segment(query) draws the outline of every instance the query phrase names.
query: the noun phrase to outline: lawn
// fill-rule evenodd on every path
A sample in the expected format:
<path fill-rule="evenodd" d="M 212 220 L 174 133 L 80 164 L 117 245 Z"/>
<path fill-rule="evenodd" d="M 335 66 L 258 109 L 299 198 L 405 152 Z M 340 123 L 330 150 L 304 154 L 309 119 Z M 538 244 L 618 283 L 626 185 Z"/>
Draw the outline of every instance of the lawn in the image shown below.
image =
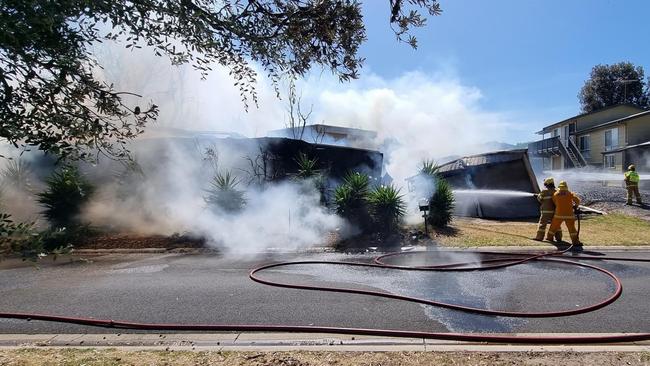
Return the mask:
<path fill-rule="evenodd" d="M 579 352 L 512 352 L 508 353 L 464 352 L 289 352 L 242 352 L 134 351 L 126 351 L 111 349 L 32 349 L 0 350 L 0 365 L 37 365 L 162 365 L 291 365 L 300 366 L 313 365 L 317 366 L 328 365 L 423 365 L 517 365 L 525 364 L 546 365 L 561 365 L 569 366 L 589 364 L 626 365 L 647 365 L 650 360 L 649 353 L 625 352 L 601 352 L 597 353 Z"/>
<path fill-rule="evenodd" d="M 544 243 L 532 240 L 537 230 L 537 223 L 529 222 L 497 221 L 465 218 L 456 218 L 450 228 L 433 234 L 432 238 L 441 245 L 450 246 L 535 246 L 544 245 Z M 619 214 L 609 214 L 609 215 L 584 218 L 581 223 L 580 238 L 585 245 L 616 245 L 625 246 L 650 244 L 650 222 L 636 217 Z M 564 240 L 571 241 L 565 226 L 563 226 Z"/>

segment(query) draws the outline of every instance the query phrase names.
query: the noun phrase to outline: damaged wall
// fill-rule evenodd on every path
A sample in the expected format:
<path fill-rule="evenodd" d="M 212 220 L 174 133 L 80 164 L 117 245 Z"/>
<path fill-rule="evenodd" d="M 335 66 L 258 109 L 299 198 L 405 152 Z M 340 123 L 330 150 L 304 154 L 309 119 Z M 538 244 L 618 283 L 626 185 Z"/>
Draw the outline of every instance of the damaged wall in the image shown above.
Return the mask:
<path fill-rule="evenodd" d="M 475 155 L 461 158 L 440 166 L 440 175 L 447 180 L 454 189 L 456 202 L 455 215 L 462 216 L 502 219 L 519 219 L 539 216 L 539 204 L 532 194 L 540 191 L 537 181 L 528 159 L 527 150 L 511 150 Z"/>

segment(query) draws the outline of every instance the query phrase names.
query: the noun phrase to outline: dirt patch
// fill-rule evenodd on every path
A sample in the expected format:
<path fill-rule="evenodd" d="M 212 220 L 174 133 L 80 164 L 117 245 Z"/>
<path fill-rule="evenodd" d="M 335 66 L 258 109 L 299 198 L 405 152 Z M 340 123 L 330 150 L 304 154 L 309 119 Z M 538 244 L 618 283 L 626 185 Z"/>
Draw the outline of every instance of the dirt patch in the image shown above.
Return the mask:
<path fill-rule="evenodd" d="M 0 364 L 28 366 L 35 365 L 148 365 L 255 365 L 259 366 L 280 365 L 286 366 L 329 365 L 349 366 L 354 365 L 381 365 L 385 366 L 400 365 L 561 365 L 567 366 L 588 365 L 650 365 L 650 353 L 645 352 L 633 353 L 606 352 L 590 353 L 566 352 L 502 352 L 498 353 L 476 352 L 216 352 L 183 352 L 103 350 L 93 349 L 22 349 L 0 351 Z"/>
<path fill-rule="evenodd" d="M 374 233 L 357 235 L 349 238 L 342 239 L 339 237 L 333 237 L 330 245 L 339 251 L 348 252 L 364 252 L 371 248 L 380 251 L 390 251 L 399 250 L 401 247 L 411 245 L 423 245 L 434 243 L 429 239 L 427 239 L 423 231 L 417 228 L 407 227 L 403 227 L 396 233 L 387 236 L 382 234 Z"/>
<path fill-rule="evenodd" d="M 76 245 L 75 248 L 84 249 L 129 249 L 160 248 L 173 249 L 180 248 L 201 248 L 205 247 L 205 240 L 184 235 L 160 236 L 147 236 L 132 234 L 99 234 L 99 235 L 87 238 L 82 242 Z"/>

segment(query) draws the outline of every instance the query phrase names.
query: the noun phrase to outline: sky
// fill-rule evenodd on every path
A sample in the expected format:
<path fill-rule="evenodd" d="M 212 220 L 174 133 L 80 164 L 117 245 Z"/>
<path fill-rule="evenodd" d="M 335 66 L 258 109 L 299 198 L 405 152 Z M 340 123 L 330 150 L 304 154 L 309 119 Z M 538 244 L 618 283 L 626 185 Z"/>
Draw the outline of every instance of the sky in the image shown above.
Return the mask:
<path fill-rule="evenodd" d="M 366 60 L 358 80 L 340 83 L 336 76 L 316 66 L 297 85 L 304 109 L 314 108 L 309 122 L 376 130 L 380 139 L 395 139 L 408 148 L 401 152 L 401 156 L 417 159 L 476 153 L 476 147 L 492 141 L 511 143 L 529 142 L 541 138 L 534 133 L 543 127 L 579 113 L 578 93 L 594 65 L 630 61 L 650 70 L 650 48 L 646 46 L 650 30 L 645 22 L 650 14 L 650 1 L 644 0 L 510 0 L 439 0 L 444 13 L 429 19 L 426 27 L 413 30 L 420 46 L 417 50 L 397 41 L 389 23 L 389 0 L 363 0 L 363 14 L 368 38 L 358 52 Z M 237 89 L 227 67 L 216 66 L 204 81 L 190 66 L 172 67 L 167 59 L 154 56 L 150 50 L 125 49 L 123 44 L 102 43 L 95 52 L 103 67 L 104 78 L 119 89 L 132 91 L 144 96 L 137 103 L 150 100 L 161 106 L 161 112 L 156 125 L 195 130 L 236 132 L 248 137 L 265 137 L 268 131 L 285 127 L 287 122 L 286 85 L 279 84 L 281 99 L 259 65 L 251 64 L 260 72 L 257 85 L 259 104 L 245 111 Z"/>
<path fill-rule="evenodd" d="M 359 53 L 367 59 L 361 78 L 368 74 L 388 79 L 400 77 L 406 72 L 419 72 L 426 75 L 443 74 L 480 91 L 479 108 L 506 115 L 518 124 L 517 132 L 503 137 L 513 142 L 534 139 L 533 132 L 544 126 L 579 113 L 577 94 L 594 65 L 627 61 L 646 67 L 646 77 L 650 72 L 650 49 L 647 44 L 650 33 L 649 27 L 650 1 L 642 0 L 538 0 L 498 1 L 474 0 L 439 0 L 444 13 L 430 18 L 426 27 L 415 31 L 419 44 L 417 51 L 397 42 L 388 24 L 389 9 L 387 0 L 365 0 L 364 13 L 368 39 Z"/>

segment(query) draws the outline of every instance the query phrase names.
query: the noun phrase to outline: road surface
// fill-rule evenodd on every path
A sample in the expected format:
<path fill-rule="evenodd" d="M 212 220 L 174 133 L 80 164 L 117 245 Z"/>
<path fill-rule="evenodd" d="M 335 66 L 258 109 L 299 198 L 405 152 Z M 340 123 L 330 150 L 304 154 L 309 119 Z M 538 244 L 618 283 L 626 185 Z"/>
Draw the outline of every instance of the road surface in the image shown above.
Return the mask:
<path fill-rule="evenodd" d="M 44 261 L 38 268 L 0 263 L 0 311 L 31 312 L 143 322 L 170 323 L 281 324 L 380 328 L 442 332 L 446 331 L 479 332 L 650 332 L 650 305 L 647 300 L 650 289 L 650 263 L 590 262 L 616 273 L 623 281 L 623 295 L 617 302 L 595 312 L 569 317 L 534 319 L 509 318 L 469 314 L 394 300 L 358 295 L 277 288 L 255 283 L 248 278 L 249 269 L 264 263 L 289 260 L 341 260 L 370 261 L 373 255 L 349 255 L 337 253 L 277 254 L 245 259 L 225 258 L 217 255 L 164 253 L 160 254 L 111 254 L 87 257 L 83 260 L 60 259 L 55 262 Z M 584 269 L 546 262 L 536 262 L 494 271 L 459 273 L 428 273 L 322 265 L 305 265 L 270 270 L 262 274 L 266 278 L 308 284 L 354 287 L 384 291 L 494 309 L 522 311 L 528 310 L 543 311 L 570 309 L 583 306 L 607 297 L 614 285 L 604 275 Z M 114 333 L 116 330 L 36 321 L 0 319 L 0 333 Z M 650 257 L 649 252 L 604 252 L 606 256 Z M 430 261 L 467 260 L 469 255 L 441 258 L 437 255 Z"/>

